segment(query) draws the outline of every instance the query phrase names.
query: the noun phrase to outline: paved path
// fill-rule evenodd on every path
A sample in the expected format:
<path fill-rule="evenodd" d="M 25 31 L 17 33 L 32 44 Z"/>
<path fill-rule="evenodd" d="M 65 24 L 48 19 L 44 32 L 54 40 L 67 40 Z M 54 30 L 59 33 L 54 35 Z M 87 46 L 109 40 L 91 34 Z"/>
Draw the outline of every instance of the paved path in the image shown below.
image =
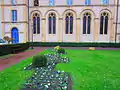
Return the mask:
<path fill-rule="evenodd" d="M 32 50 L 24 52 L 19 53 L 12 56 L 9 56 L 9 58 L 1 59 L 0 60 L 0 71 L 1 71 L 19 62 L 27 58 L 37 54 L 44 50 L 48 48 L 49 47 L 40 47 L 36 48 Z"/>

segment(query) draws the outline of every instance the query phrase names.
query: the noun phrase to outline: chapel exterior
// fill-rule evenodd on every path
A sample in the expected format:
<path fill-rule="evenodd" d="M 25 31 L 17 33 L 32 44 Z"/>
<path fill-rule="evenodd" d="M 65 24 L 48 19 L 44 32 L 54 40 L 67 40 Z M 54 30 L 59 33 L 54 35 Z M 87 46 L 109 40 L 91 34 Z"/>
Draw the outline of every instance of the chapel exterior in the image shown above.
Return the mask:
<path fill-rule="evenodd" d="M 119 0 L 2 0 L 0 7 L 1 13 L 2 11 L 1 18 L 1 27 L 2 35 L 1 33 L 2 38 L 5 36 L 9 36 L 14 38 L 14 39 L 13 43 L 17 43 L 32 42 L 32 41 L 37 42 L 114 42 L 120 42 L 120 4 Z"/>

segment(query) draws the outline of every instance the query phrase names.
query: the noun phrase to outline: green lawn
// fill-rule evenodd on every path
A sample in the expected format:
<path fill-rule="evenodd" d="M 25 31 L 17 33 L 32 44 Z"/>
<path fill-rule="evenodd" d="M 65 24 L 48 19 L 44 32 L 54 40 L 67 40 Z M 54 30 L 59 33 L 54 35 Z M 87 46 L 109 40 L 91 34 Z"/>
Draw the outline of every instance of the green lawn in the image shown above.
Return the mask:
<path fill-rule="evenodd" d="M 0 90 L 20 90 L 20 89 L 24 83 L 26 79 L 30 77 L 32 75 L 33 71 L 30 71 L 24 70 L 24 66 L 25 67 L 31 63 L 32 61 L 32 57 L 28 58 L 27 59 L 22 61 L 19 63 L 12 66 L 11 67 L 4 70 L 0 72 Z M 42 52 L 39 54 L 43 54 L 49 52 L 46 50 Z"/>
<path fill-rule="evenodd" d="M 67 57 L 69 57 L 72 61 L 70 63 L 66 64 L 58 64 L 56 67 L 56 69 L 63 70 L 66 72 L 69 72 L 71 74 L 73 83 L 73 90 L 120 90 L 120 51 L 111 51 L 103 50 L 105 51 L 99 50 L 94 51 L 84 50 L 66 50 L 68 53 Z"/>

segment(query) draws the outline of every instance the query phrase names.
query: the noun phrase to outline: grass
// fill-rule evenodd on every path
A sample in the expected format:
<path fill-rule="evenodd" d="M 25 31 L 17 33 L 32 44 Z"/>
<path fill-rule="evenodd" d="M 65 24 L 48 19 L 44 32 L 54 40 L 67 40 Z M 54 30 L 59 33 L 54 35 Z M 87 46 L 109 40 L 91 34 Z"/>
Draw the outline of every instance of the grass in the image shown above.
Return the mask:
<path fill-rule="evenodd" d="M 24 60 L 19 63 L 12 66 L 11 67 L 4 70 L 0 72 L 0 90 L 20 90 L 20 89 L 25 82 L 25 80 L 31 76 L 34 71 L 30 71 L 24 70 L 24 66 L 25 67 L 31 63 L 32 61 L 32 57 L 28 58 Z M 43 54 L 49 52 L 46 50 L 42 52 L 39 54 Z"/>
<path fill-rule="evenodd" d="M 120 69 L 119 71 L 120 63 L 120 51 L 111 51 L 103 50 L 105 51 L 99 50 L 94 51 L 84 50 L 66 50 L 68 53 L 67 58 L 68 56 L 71 60 L 71 62 L 67 64 L 63 64 L 63 63 L 57 65 L 56 68 L 56 69 L 60 70 L 64 70 L 65 72 L 69 72 L 71 74 L 72 78 L 73 86 L 73 90 L 120 90 Z"/>

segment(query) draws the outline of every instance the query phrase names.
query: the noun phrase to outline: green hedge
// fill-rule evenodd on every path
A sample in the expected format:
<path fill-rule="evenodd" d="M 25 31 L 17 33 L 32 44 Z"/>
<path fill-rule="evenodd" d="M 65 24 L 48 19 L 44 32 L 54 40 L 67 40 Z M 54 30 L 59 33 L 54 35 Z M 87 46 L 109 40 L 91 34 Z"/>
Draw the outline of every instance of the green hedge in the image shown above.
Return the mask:
<path fill-rule="evenodd" d="M 53 47 L 58 45 L 62 47 L 112 47 L 119 48 L 120 47 L 120 43 L 77 43 L 63 42 L 59 43 L 61 42 L 32 42 L 34 43 L 30 42 L 29 43 L 31 47 L 33 45 L 34 47 L 43 46 L 44 47 L 49 46 L 47 47 L 51 46 L 49 47 L 53 46 Z"/>
<path fill-rule="evenodd" d="M 21 43 L 19 44 L 10 44 L 4 45 L 0 45 L 0 56 L 9 54 L 13 53 L 13 50 L 18 49 L 17 52 L 23 51 L 29 48 L 29 43 Z"/>

